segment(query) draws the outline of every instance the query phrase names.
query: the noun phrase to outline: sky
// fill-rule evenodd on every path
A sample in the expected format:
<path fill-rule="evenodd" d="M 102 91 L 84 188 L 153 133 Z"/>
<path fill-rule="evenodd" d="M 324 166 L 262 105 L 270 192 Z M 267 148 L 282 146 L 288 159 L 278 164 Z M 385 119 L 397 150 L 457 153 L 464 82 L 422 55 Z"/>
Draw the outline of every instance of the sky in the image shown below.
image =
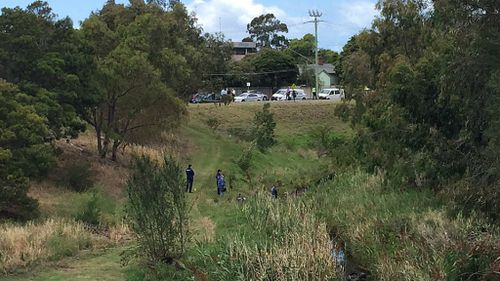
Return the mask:
<path fill-rule="evenodd" d="M 364 28 L 369 28 L 374 17 L 378 14 L 374 7 L 377 0 L 182 0 L 190 12 L 194 12 L 202 28 L 207 32 L 217 32 L 222 31 L 227 39 L 240 42 L 242 38 L 249 36 L 246 32 L 246 25 L 255 17 L 265 13 L 273 13 L 281 21 L 287 24 L 289 30 L 287 38 L 300 38 L 307 33 L 314 33 L 314 24 L 305 22 L 312 19 L 308 16 L 308 10 L 317 10 L 321 12 L 323 22 L 319 24 L 318 31 L 319 47 L 340 51 L 349 38 Z M 60 18 L 68 16 L 73 20 L 75 27 L 79 27 L 79 23 L 87 17 L 91 11 L 99 10 L 106 1 L 102 0 L 45 0 Z M 32 0 L 0 0 L 0 7 L 12 7 L 19 6 L 24 8 L 32 2 Z M 117 3 L 128 3 L 128 0 L 116 0 Z"/>

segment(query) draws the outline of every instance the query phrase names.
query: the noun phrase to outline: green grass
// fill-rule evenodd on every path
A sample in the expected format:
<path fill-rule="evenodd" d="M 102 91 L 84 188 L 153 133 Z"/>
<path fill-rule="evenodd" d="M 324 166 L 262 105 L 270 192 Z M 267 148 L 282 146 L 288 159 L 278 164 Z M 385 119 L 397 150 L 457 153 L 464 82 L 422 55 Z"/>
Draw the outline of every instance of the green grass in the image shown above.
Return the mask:
<path fill-rule="evenodd" d="M 120 267 L 120 253 L 124 249 L 120 248 L 113 249 L 86 254 L 84 253 L 74 258 L 69 258 L 60 262 L 52 268 L 48 269 L 44 268 L 38 268 L 27 274 L 16 276 L 14 275 L 2 277 L 0 274 L 0 280 L 19 281 L 23 281 L 27 280 L 34 281 L 64 281 L 68 280 L 77 281 L 93 281 L 100 280 L 113 281 L 124 280 L 125 269 Z"/>
<path fill-rule="evenodd" d="M 189 106 L 190 118 L 178 133 L 187 148 L 180 159 L 183 165 L 192 164 L 195 171 L 194 193 L 188 195 L 193 242 L 183 261 L 190 270 L 180 278 L 176 272 L 166 268 L 164 273 L 173 280 L 185 280 L 187 275 L 199 276 L 220 276 L 213 272 L 227 270 L 227 243 L 235 237 L 245 237 L 242 247 L 261 245 L 266 241 L 265 237 L 255 234 L 255 226 L 235 200 L 238 193 L 250 199 L 260 192 L 269 197 L 271 185 L 278 183 L 281 197 L 288 192 L 292 193 L 297 189 L 308 189 L 306 195 L 299 198 L 321 222 L 326 224 L 331 235 L 338 243 L 343 243 L 351 261 L 368 269 L 376 280 L 427 280 L 444 279 L 448 276 L 467 276 L 467 270 L 484 270 L 492 262 L 488 255 L 494 253 L 499 243 L 498 229 L 483 223 L 478 219 L 466 219 L 462 217 L 448 217 L 445 205 L 430 191 L 407 190 L 403 187 L 392 189 L 383 184 L 383 176 L 372 175 L 356 170 L 341 171 L 329 157 L 319 157 L 315 148 L 322 143 L 318 136 L 326 136 L 325 142 L 341 139 L 348 142 L 353 134 L 347 125 L 333 115 L 335 103 L 323 102 L 308 102 L 304 103 L 272 103 L 271 111 L 275 113 L 277 144 L 266 153 L 254 152 L 250 183 L 236 163 L 243 150 L 250 144 L 233 133 L 249 131 L 255 111 L 262 109 L 262 103 L 246 104 L 235 104 L 219 107 L 205 104 Z M 63 263 L 71 265 L 68 270 L 63 267 L 37 271 L 12 280 L 123 280 L 125 275 L 132 280 L 141 280 L 145 272 L 135 264 L 124 269 L 119 266 L 119 248 L 108 252 L 82 256 L 81 259 L 65 259 Z M 72 216 L 77 204 L 70 203 L 82 201 L 88 195 L 58 194 L 66 203 L 54 208 L 51 214 Z M 223 198 L 216 195 L 215 176 L 217 169 L 222 169 L 227 179 L 231 178 L 231 186 Z M 217 130 L 210 129 L 206 121 L 210 117 L 221 121 Z M 320 181 L 326 176 L 334 173 L 338 174 L 334 180 Z M 113 207 L 102 207 L 109 211 L 120 208 L 119 204 Z M 482 247 L 492 248 L 481 252 Z"/>

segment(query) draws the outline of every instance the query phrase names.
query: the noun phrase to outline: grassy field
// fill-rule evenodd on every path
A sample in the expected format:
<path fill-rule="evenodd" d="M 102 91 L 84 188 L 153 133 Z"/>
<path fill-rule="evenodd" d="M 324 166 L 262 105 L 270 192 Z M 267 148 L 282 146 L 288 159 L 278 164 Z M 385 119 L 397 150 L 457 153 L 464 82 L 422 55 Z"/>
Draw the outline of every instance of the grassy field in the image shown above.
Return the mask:
<path fill-rule="evenodd" d="M 196 174 L 193 193 L 188 195 L 191 223 L 192 242 L 185 257 L 182 261 L 189 270 L 178 272 L 169 267 L 165 271 L 166 280 L 246 280 L 241 276 L 252 276 L 256 281 L 262 272 L 273 272 L 275 280 L 338 280 L 337 267 L 328 252 L 335 245 L 345 251 L 350 264 L 371 274 L 372 280 L 473 280 L 476 272 L 492 272 L 500 269 L 500 259 L 496 259 L 500 237 L 498 229 L 476 218 L 450 217 L 445 206 L 432 192 L 409 190 L 404 187 L 392 189 L 383 184 L 383 174 L 374 175 L 355 169 L 338 167 L 330 157 L 320 157 L 317 140 L 317 130 L 349 139 L 352 133 L 347 125 L 334 116 L 335 103 L 318 101 L 272 103 L 271 110 L 275 115 L 278 144 L 266 153 L 255 152 L 248 179 L 235 162 L 249 143 L 245 139 L 251 126 L 255 112 L 262 108 L 262 103 L 236 104 L 221 107 L 208 104 L 189 105 L 189 118 L 176 135 L 166 136 L 165 145 L 152 148 L 129 147 L 119 163 L 93 162 L 92 167 L 98 174 L 96 184 L 106 222 L 112 225 L 119 220 L 124 197 L 120 189 L 127 175 L 128 155 L 132 152 L 142 152 L 159 159 L 162 150 L 172 151 L 183 165 L 192 164 Z M 95 246 L 57 261 L 39 262 L 26 268 L 27 272 L 1 276 L 1 280 L 146 280 L 146 271 L 139 265 L 120 266 L 120 254 L 124 248 L 123 240 L 117 240 L 108 251 Z M 47 217 L 73 218 L 83 207 L 81 202 L 89 201 L 90 193 L 78 194 L 55 187 L 49 182 L 35 184 L 31 191 L 32 195 L 40 200 L 43 213 Z M 217 169 L 222 169 L 231 186 L 224 197 L 217 197 L 214 177 Z M 92 135 L 87 135 L 74 142 L 76 146 L 92 153 Z M 280 197 L 288 197 L 277 202 L 269 200 L 272 184 L 279 185 Z M 238 193 L 249 199 L 242 207 L 235 200 Z M 208 126 L 208 119 L 216 119 L 220 125 L 216 128 Z M 480 280 L 496 280 L 493 273 Z M 306 266 L 290 270 L 292 264 Z M 317 276 L 309 276 L 308 268 L 315 272 Z M 335 178 L 324 178 L 335 172 Z M 148 277 L 154 281 L 159 277 Z M 65 151 L 73 149 L 65 146 Z"/>
<path fill-rule="evenodd" d="M 250 231 L 251 226 L 240 224 L 241 216 L 234 197 L 239 193 L 246 197 L 250 197 L 260 191 L 268 192 L 271 185 L 277 182 L 289 183 L 321 162 L 314 151 L 302 142 L 316 127 L 326 127 L 347 133 L 348 127 L 333 115 L 334 103 L 326 102 L 301 102 L 299 103 L 273 103 L 272 109 L 277 123 L 277 137 L 280 143 L 267 154 L 256 152 L 254 159 L 254 165 L 251 170 L 252 184 L 247 181 L 235 162 L 248 143 L 232 134 L 236 130 L 250 130 L 255 112 L 263 107 L 261 103 L 247 104 L 235 104 L 220 107 L 212 105 L 189 105 L 189 118 L 174 140 L 180 162 L 193 164 L 196 174 L 194 193 L 189 195 L 192 221 L 191 225 L 194 240 L 205 242 L 214 242 L 217 238 L 241 231 L 245 228 Z M 66 260 L 61 264 L 50 262 L 43 264 L 53 268 L 46 271 L 39 269 L 27 274 L 5 276 L 6 280 L 58 280 L 73 276 L 79 280 L 94 280 L 94 275 L 86 276 L 83 271 L 86 265 L 94 265 L 98 273 L 102 264 L 104 271 L 113 271 L 97 280 L 114 280 L 123 273 L 118 264 L 120 250 L 105 253 L 110 262 L 100 263 L 100 254 L 85 254 L 81 257 L 69 259 L 68 263 L 78 271 L 65 269 Z M 90 197 L 91 193 L 77 193 L 62 189 L 54 184 L 54 179 L 34 184 L 29 194 L 39 200 L 44 217 L 72 218 L 82 209 Z M 120 210 L 123 199 L 121 188 L 127 173 L 126 169 L 128 157 L 121 156 L 121 164 L 92 161 L 92 169 L 97 173 L 96 188 L 103 198 L 101 206 L 109 220 L 120 216 Z M 63 150 L 62 162 L 77 158 L 92 159 L 94 151 L 92 135 L 85 135 L 69 144 L 60 143 Z M 223 199 L 217 196 L 214 177 L 217 169 L 222 169 L 230 182 L 231 187 Z M 171 150 L 172 143 L 162 147 L 152 149 L 138 148 L 127 148 L 128 152 L 144 152 L 158 158 L 163 149 Z M 206 124 L 207 118 L 217 118 L 221 125 L 215 131 Z M 115 263 L 115 269 L 104 270 Z M 282 187 L 292 189 L 293 185 Z M 80 149 L 86 153 L 79 153 Z"/>

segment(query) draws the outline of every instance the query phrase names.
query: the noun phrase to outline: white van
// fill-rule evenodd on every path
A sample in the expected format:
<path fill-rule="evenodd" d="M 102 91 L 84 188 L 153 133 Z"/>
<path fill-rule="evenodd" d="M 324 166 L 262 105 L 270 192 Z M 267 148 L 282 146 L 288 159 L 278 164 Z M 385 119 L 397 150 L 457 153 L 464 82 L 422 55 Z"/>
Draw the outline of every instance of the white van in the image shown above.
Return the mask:
<path fill-rule="evenodd" d="M 292 99 L 292 90 L 284 89 L 279 89 L 277 92 L 272 95 L 271 100 L 280 101 L 285 101 L 286 99 L 286 95 L 287 91 L 290 91 L 290 99 Z M 296 95 L 296 100 L 305 100 L 308 98 L 307 97 L 303 89 L 295 89 Z"/>
<path fill-rule="evenodd" d="M 319 92 L 318 97 L 319 99 L 334 100 L 339 100 L 339 101 L 345 98 L 344 91 L 343 89 L 335 88 L 327 88 L 323 89 Z"/>

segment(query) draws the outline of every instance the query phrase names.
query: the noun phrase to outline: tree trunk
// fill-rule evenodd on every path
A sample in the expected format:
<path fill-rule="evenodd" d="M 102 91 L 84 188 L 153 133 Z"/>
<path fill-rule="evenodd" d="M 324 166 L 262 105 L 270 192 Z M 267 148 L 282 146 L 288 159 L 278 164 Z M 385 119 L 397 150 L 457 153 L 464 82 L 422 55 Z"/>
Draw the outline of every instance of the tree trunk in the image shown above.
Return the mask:
<path fill-rule="evenodd" d="M 96 126 L 95 128 L 97 140 L 97 146 L 98 154 L 101 155 L 103 150 L 102 139 L 102 135 L 100 127 Z"/>
<path fill-rule="evenodd" d="M 114 142 L 113 140 L 112 153 L 111 160 L 114 161 L 118 160 L 117 159 L 117 151 L 119 147 L 120 143 L 120 141 L 115 140 Z"/>
<path fill-rule="evenodd" d="M 107 154 L 107 152 L 109 145 L 109 138 L 105 133 L 104 138 L 104 139 L 101 152 L 100 151 L 100 156 L 102 159 L 106 158 Z"/>

